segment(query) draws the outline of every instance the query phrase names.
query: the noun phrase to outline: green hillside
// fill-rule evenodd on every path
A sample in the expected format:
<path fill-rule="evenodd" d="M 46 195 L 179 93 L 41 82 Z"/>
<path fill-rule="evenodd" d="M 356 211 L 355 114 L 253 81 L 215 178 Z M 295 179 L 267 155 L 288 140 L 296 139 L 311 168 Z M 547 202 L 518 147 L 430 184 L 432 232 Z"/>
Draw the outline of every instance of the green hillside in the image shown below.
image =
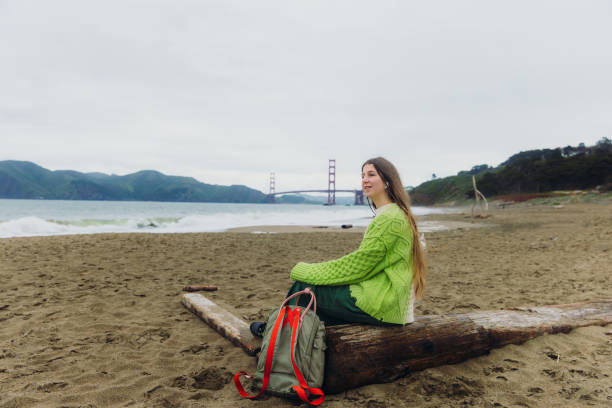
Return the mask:
<path fill-rule="evenodd" d="M 18 161 L 0 161 L 0 198 L 27 199 L 63 199 L 86 200 L 110 200 L 200 202 L 254 203 L 266 202 L 266 195 L 259 191 L 240 185 L 224 186 L 202 183 L 190 177 L 169 176 L 155 171 L 142 171 L 124 176 L 110 175 L 99 173 L 81 173 L 69 170 L 51 171 L 30 162 Z"/>
<path fill-rule="evenodd" d="M 442 203 L 465 199 L 467 192 L 471 190 L 472 186 L 471 176 L 467 175 L 459 175 L 443 178 L 439 178 L 423 183 L 412 190 L 410 193 L 412 203 L 416 205 L 430 205 L 438 203 Z"/>
<path fill-rule="evenodd" d="M 494 169 L 485 165 L 474 166 L 470 171 L 461 171 L 457 175 L 425 182 L 410 191 L 412 202 L 416 205 L 428 205 L 453 202 L 460 203 L 473 198 L 472 176 L 475 176 L 478 188 L 486 197 L 520 194 L 535 194 L 561 190 L 573 190 L 599 187 L 601 191 L 612 190 L 612 142 L 604 137 L 595 146 L 587 147 L 582 144 L 576 147 L 568 146 L 562 148 L 533 150 L 517 153 Z"/>

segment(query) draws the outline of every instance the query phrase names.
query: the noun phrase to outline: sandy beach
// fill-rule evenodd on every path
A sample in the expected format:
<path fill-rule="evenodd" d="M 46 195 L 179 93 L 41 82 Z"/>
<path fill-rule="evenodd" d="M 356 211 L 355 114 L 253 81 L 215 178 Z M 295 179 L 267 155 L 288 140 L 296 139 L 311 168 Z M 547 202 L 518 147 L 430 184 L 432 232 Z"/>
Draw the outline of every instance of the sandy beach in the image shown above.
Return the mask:
<path fill-rule="evenodd" d="M 218 285 L 220 290 L 205 295 L 248 321 L 264 319 L 268 311 L 280 304 L 290 284 L 289 271 L 297 261 L 315 262 L 336 258 L 358 248 L 364 229 L 282 227 L 248 232 L 181 234 L 106 234 L 0 239 L 0 407 L 293 407 L 295 403 L 267 395 L 256 401 L 242 400 L 230 379 L 238 370 L 255 371 L 255 361 L 215 332 L 180 305 L 181 288 L 190 284 Z M 604 200 L 594 203 L 569 203 L 559 206 L 522 204 L 505 208 L 491 207 L 490 217 L 471 221 L 467 213 L 424 215 L 419 222 L 450 223 L 451 229 L 427 232 L 428 284 L 425 297 L 416 303 L 416 314 L 439 314 L 607 299 L 612 299 L 612 201 Z M 580 328 L 568 334 L 546 335 L 520 345 L 507 346 L 466 362 L 413 373 L 391 383 L 370 385 L 327 397 L 325 407 L 410 407 L 612 407 L 612 326 Z"/>

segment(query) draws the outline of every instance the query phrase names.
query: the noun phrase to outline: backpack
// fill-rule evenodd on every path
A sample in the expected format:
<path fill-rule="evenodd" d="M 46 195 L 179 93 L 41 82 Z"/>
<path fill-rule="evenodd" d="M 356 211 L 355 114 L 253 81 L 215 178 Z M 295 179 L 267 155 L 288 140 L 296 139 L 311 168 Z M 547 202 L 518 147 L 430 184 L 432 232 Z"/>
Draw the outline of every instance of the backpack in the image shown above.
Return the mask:
<path fill-rule="evenodd" d="M 259 396 L 265 391 L 273 395 L 291 398 L 298 398 L 313 405 L 318 405 L 322 403 L 325 397 L 321 388 L 324 378 L 325 346 L 325 328 L 316 313 L 316 297 L 309 287 L 286 298 L 280 307 L 272 311 L 268 317 L 260 354 L 258 358 L 256 374 L 252 377 L 243 371 L 237 373 L 234 377 L 234 382 L 240 394 L 246 398 L 255 398 Z M 255 380 L 256 386 L 261 390 L 255 395 L 248 395 L 239 380 L 242 375 Z M 306 308 L 286 304 L 290 299 L 303 294 L 311 295 L 311 300 Z"/>

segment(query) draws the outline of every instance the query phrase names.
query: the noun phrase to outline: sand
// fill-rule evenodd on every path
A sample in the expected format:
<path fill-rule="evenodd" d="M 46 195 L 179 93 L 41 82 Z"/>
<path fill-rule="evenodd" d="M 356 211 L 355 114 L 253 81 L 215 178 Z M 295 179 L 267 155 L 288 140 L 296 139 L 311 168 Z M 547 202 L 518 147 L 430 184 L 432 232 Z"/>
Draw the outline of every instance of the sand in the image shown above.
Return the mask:
<path fill-rule="evenodd" d="M 293 407 L 295 403 L 267 395 L 257 402 L 241 399 L 230 380 L 237 370 L 255 371 L 255 362 L 183 308 L 178 299 L 184 284 L 219 285 L 219 291 L 206 294 L 219 304 L 248 320 L 263 319 L 268 311 L 280 303 L 290 283 L 288 272 L 297 261 L 320 261 L 335 258 L 356 249 L 364 232 L 358 229 L 319 231 L 306 232 L 251 233 L 243 232 L 187 234 L 120 234 L 0 239 L 0 407 L 271 407 Z M 416 314 L 433 314 L 586 301 L 612 298 L 612 203 L 570 204 L 559 207 L 526 205 L 492 210 L 489 218 L 475 220 L 474 225 L 484 228 L 464 228 L 472 222 L 463 214 L 429 215 L 419 221 L 463 223 L 464 227 L 427 233 L 428 285 L 425 298 L 416 303 Z M 523 344 L 508 346 L 465 362 L 412 373 L 392 383 L 371 385 L 328 397 L 325 406 L 408 407 L 562 407 L 612 406 L 612 326 L 579 328 L 568 334 L 546 335 Z"/>

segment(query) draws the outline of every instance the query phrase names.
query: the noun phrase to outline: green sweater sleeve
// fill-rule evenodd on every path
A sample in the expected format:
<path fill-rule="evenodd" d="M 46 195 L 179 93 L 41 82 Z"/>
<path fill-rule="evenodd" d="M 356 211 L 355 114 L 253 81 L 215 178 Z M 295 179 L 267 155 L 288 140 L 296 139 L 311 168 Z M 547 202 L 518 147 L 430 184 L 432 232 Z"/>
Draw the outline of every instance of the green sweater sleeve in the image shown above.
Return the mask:
<path fill-rule="evenodd" d="M 293 268 L 290 275 L 291 279 L 317 285 L 342 285 L 356 283 L 368 279 L 380 271 L 377 267 L 385 257 L 386 249 L 384 242 L 378 237 L 368 238 L 366 237 L 358 250 L 336 260 L 318 263 L 308 263 L 300 262 Z"/>

